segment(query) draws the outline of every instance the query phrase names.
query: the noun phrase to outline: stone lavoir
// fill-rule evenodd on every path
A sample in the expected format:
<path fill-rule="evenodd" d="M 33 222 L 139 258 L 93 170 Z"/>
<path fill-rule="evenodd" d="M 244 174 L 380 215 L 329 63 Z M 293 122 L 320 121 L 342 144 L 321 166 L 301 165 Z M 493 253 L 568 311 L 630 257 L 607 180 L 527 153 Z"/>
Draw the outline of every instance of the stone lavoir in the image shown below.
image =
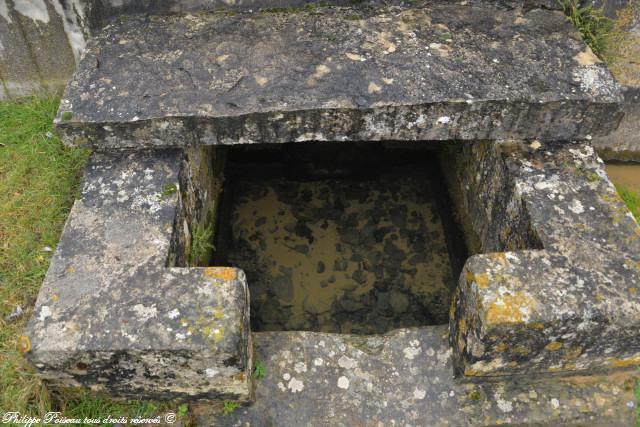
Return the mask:
<path fill-rule="evenodd" d="M 417 1 L 184 15 L 119 16 L 92 38 L 62 100 L 56 123 L 65 143 L 93 148 L 80 198 L 75 202 L 41 290 L 26 333 L 27 355 L 43 378 L 57 386 L 81 386 L 116 397 L 191 401 L 201 425 L 633 425 L 636 411 L 633 393 L 640 354 L 640 229 L 611 184 L 589 141 L 615 129 L 622 117 L 620 87 L 560 13 L 543 4 Z M 219 411 L 222 400 L 242 403 L 232 414 Z M 263 367 L 264 375 L 252 378 L 254 363 Z"/>

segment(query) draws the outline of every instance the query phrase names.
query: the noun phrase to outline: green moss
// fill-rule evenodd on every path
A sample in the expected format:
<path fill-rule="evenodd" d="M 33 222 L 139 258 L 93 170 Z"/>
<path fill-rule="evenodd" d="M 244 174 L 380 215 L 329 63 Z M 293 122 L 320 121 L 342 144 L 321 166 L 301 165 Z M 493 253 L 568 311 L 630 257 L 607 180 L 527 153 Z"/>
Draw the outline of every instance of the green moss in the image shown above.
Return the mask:
<path fill-rule="evenodd" d="M 256 361 L 254 365 L 253 376 L 253 378 L 258 379 L 259 379 L 263 378 L 265 373 L 265 369 L 261 362 L 257 361 Z"/>
<path fill-rule="evenodd" d="M 580 0 L 558 0 L 562 6 L 568 21 L 572 23 L 577 28 L 585 42 L 591 49 L 595 55 L 606 61 L 605 54 L 610 35 L 614 27 L 614 21 L 606 17 L 603 13 L 603 9 L 596 9 L 589 5 L 584 5 Z"/>
<path fill-rule="evenodd" d="M 223 403 L 223 414 L 226 415 L 232 414 L 240 405 L 238 402 L 226 401 L 224 402 Z"/>
<path fill-rule="evenodd" d="M 482 393 L 478 390 L 473 390 L 473 391 L 469 393 L 469 398 L 473 401 L 477 401 L 481 400 L 482 396 Z"/>
<path fill-rule="evenodd" d="M 163 199 L 171 196 L 177 192 L 177 186 L 175 183 L 171 183 L 165 185 L 161 194 L 161 198 Z"/>
<path fill-rule="evenodd" d="M 66 111 L 61 114 L 61 119 L 64 121 L 68 121 L 72 119 L 73 117 L 73 116 L 72 112 L 71 112 Z"/>

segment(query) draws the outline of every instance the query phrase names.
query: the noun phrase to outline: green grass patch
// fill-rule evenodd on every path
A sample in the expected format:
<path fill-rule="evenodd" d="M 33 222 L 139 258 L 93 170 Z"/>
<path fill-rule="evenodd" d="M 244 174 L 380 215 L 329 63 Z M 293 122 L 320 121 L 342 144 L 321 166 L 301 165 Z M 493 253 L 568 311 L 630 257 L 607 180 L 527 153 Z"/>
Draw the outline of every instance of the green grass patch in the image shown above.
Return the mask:
<path fill-rule="evenodd" d="M 32 312 L 36 297 L 65 222 L 74 200 L 79 194 L 81 174 L 88 155 L 86 150 L 64 147 L 53 133 L 52 124 L 58 104 L 57 98 L 16 101 L 0 101 L 0 413 L 18 411 L 25 415 L 40 416 L 49 411 L 60 411 L 69 418 L 103 418 L 107 416 L 149 416 L 167 408 L 166 404 L 136 401 L 122 402 L 94 396 L 83 390 L 50 390 L 39 379 L 20 351 L 20 336 Z M 24 311 L 21 316 L 8 317 L 19 306 Z"/>
<path fill-rule="evenodd" d="M 562 6 L 568 21 L 572 23 L 577 28 L 585 42 L 600 59 L 606 61 L 606 52 L 609 41 L 614 25 L 614 21 L 603 14 L 603 9 L 595 9 L 590 4 L 586 4 L 578 0 L 558 0 Z"/>
<path fill-rule="evenodd" d="M 640 427 L 640 381 L 636 386 L 635 392 L 636 404 L 636 427 Z"/>
<path fill-rule="evenodd" d="M 640 224 L 640 196 L 634 192 L 623 186 L 616 186 L 618 192 L 621 197 L 627 205 L 631 212 Z"/>
<path fill-rule="evenodd" d="M 0 412 L 11 410 L 37 414 L 51 407 L 51 396 L 27 364 L 19 350 L 18 337 L 29 317 L 52 253 L 48 248 L 55 249 L 63 225 L 78 190 L 79 177 L 88 154 L 83 150 L 65 148 L 52 133 L 52 121 L 57 108 L 58 99 L 30 99 L 22 102 L 0 102 L 0 302 L 0 399 Z M 24 311 L 23 316 L 9 320 L 6 318 L 19 305 Z"/>

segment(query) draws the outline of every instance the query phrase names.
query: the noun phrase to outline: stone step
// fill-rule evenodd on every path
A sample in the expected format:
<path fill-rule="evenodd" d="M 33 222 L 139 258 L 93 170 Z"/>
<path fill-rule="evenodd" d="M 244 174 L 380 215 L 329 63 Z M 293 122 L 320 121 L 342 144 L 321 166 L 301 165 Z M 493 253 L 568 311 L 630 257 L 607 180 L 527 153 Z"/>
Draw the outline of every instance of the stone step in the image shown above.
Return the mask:
<path fill-rule="evenodd" d="M 352 140 L 549 139 L 562 140 L 608 134 L 622 118 L 620 89 L 604 65 L 591 52 L 561 12 L 477 2 L 466 4 L 418 0 L 410 5 L 327 7 L 236 14 L 228 13 L 172 16 L 122 17 L 91 41 L 74 77 L 66 90 L 56 122 L 67 143 L 115 148 L 319 140 Z"/>
<path fill-rule="evenodd" d="M 263 366 L 264 376 L 254 381 L 256 398 L 252 405 L 239 407 L 232 413 L 222 414 L 210 403 L 192 409 L 200 426 L 234 426 L 373 426 L 403 425 L 426 426 L 494 426 L 502 424 L 516 426 L 633 426 L 635 408 L 633 392 L 633 370 L 611 375 L 549 377 L 533 376 L 508 377 L 489 382 L 479 382 L 452 378 L 451 352 L 447 340 L 447 326 L 402 329 L 378 336 L 360 336 L 307 332 L 272 332 L 254 333 L 255 357 Z"/>

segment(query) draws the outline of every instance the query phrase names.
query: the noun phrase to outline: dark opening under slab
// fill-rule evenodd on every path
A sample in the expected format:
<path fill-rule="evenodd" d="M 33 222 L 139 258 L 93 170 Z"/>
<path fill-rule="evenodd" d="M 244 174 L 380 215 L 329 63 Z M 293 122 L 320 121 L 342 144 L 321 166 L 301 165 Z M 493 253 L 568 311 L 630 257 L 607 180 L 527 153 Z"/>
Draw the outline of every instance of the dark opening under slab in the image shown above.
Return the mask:
<path fill-rule="evenodd" d="M 452 220 L 444 182 L 441 178 L 435 149 L 425 144 L 407 143 L 309 143 L 248 146 L 229 149 L 225 174 L 225 187 L 218 227 L 215 264 L 239 266 L 246 272 L 251 296 L 252 330 L 305 330 L 363 334 L 382 333 L 395 328 L 447 323 L 451 296 L 465 253 L 463 241 Z"/>

